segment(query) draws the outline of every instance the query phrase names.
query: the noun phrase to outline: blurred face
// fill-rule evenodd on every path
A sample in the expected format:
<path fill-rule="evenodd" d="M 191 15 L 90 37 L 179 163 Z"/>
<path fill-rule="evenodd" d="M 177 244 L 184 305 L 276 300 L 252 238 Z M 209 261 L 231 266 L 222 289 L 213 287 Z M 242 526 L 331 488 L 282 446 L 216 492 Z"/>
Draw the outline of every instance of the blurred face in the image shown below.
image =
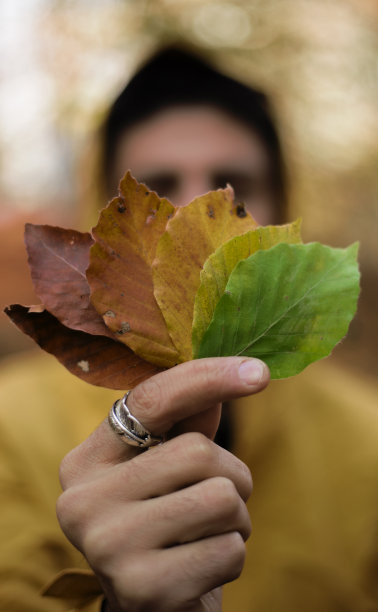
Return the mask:
<path fill-rule="evenodd" d="M 258 222 L 264 225 L 275 221 L 275 204 L 270 182 L 270 164 L 268 154 L 258 136 L 247 126 L 215 107 L 199 106 L 186 106 L 165 109 L 130 128 L 120 140 L 116 153 L 113 182 L 115 186 L 128 168 L 138 181 L 144 183 L 162 197 L 167 197 L 175 206 L 184 206 L 196 197 L 212 190 L 231 184 L 235 191 L 236 202 L 243 202 Z"/>

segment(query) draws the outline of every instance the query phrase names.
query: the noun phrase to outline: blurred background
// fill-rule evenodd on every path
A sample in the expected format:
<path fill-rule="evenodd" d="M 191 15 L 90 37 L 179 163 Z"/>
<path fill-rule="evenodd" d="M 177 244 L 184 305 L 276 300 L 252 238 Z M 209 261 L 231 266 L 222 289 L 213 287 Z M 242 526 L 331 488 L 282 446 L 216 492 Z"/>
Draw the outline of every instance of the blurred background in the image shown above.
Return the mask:
<path fill-rule="evenodd" d="M 163 42 L 182 40 L 197 46 L 224 71 L 259 87 L 271 96 L 280 125 L 291 185 L 291 219 L 302 216 L 304 240 L 318 240 L 336 246 L 345 246 L 358 239 L 361 245 L 362 292 L 357 316 L 345 341 L 336 349 L 333 359 L 377 377 L 378 314 L 378 108 L 378 2 L 372 0 L 0 0 L 1 48 L 0 87 L 0 358 L 31 347 L 33 343 L 14 328 L 2 311 L 9 303 L 37 304 L 29 278 L 23 243 L 24 222 L 47 223 L 82 229 L 77 212 L 83 192 L 81 182 L 90 150 L 91 137 L 111 101 L 143 59 Z"/>

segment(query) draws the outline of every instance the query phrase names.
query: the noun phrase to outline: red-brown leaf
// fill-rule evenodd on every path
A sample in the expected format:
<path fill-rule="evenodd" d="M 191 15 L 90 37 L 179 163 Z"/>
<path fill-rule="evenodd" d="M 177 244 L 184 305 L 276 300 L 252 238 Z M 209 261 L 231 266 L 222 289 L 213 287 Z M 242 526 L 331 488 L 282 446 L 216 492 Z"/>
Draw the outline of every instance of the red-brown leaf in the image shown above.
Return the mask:
<path fill-rule="evenodd" d="M 112 333 L 106 326 L 89 300 L 89 287 L 85 274 L 89 261 L 89 250 L 94 241 L 89 233 L 81 233 L 74 230 L 44 225 L 38 225 L 26 224 L 25 229 L 25 241 L 28 253 L 32 279 L 37 294 L 47 309 L 51 313 L 64 325 L 69 328 L 86 332 L 91 334 L 112 337 Z"/>
<path fill-rule="evenodd" d="M 5 309 L 6 313 L 19 329 L 31 337 L 42 348 L 56 357 L 69 371 L 85 381 L 94 385 L 115 389 L 130 389 L 162 369 L 145 361 L 133 353 L 127 346 L 103 336 L 96 336 L 80 331 L 70 329 L 58 321 L 58 319 L 45 310 L 38 312 L 39 308 L 30 308 L 19 305 L 13 305 Z"/>

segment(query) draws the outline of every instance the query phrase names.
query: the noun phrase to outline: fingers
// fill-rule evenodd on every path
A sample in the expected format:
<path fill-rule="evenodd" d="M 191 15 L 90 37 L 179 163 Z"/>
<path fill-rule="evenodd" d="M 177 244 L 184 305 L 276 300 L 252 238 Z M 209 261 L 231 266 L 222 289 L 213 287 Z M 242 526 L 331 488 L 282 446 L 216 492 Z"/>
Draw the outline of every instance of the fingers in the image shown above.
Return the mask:
<path fill-rule="evenodd" d="M 100 554 L 101 559 L 111 551 L 114 556 L 122 555 L 126 549 L 129 555 L 139 550 L 162 549 L 232 531 L 238 531 L 245 542 L 251 533 L 250 518 L 245 504 L 239 495 L 232 481 L 226 478 L 218 476 L 162 497 L 139 501 L 124 502 L 120 499 L 105 497 L 103 502 L 96 501 L 98 513 L 89 520 L 95 494 L 87 490 L 85 499 L 74 490 L 62 497 L 58 506 L 58 514 L 63 529 L 78 548 L 86 551 L 90 558 L 96 560 Z M 67 520 L 65 509 L 70 504 L 70 515 Z"/>
<path fill-rule="evenodd" d="M 166 546 L 176 542 L 211 534 L 214 526 L 217 532 L 223 532 L 218 520 L 223 520 L 226 512 L 225 530 L 238 529 L 238 523 L 232 523 L 230 515 L 237 516 L 236 522 L 242 519 L 240 531 L 244 538 L 248 536 L 250 527 L 248 515 L 238 507 L 249 499 L 252 489 L 252 479 L 247 466 L 234 456 L 200 434 L 183 435 L 133 459 L 104 471 L 94 479 L 86 478 L 70 487 L 60 499 L 58 513 L 63 528 L 78 547 L 82 547 L 86 529 L 98 522 L 100 526 L 110 520 L 117 525 L 122 534 L 126 533 L 129 526 L 141 525 L 138 533 L 143 533 L 150 546 Z M 197 533 L 191 528 L 191 521 L 198 522 Z M 133 528 L 127 539 L 129 545 L 135 532 Z M 203 530 L 206 522 L 212 525 L 210 531 Z M 138 543 L 143 544 L 138 534 Z M 178 496 L 179 491 L 183 493 L 182 497 Z M 161 535 L 156 535 L 161 528 Z M 170 529 L 173 536 L 168 536 Z"/>
<path fill-rule="evenodd" d="M 164 577 L 164 571 L 171 567 L 171 583 L 167 585 L 169 590 L 174 592 L 176 600 L 187 601 L 194 598 L 199 598 L 204 594 L 218 587 L 239 577 L 242 570 L 245 558 L 245 545 L 238 532 L 230 532 L 177 547 L 159 552 L 160 573 Z M 175 565 L 178 569 L 175 584 L 173 580 L 172 569 Z"/>
<path fill-rule="evenodd" d="M 157 375 L 137 386 L 131 393 L 127 402 L 131 412 L 151 432 L 158 435 L 169 432 L 173 435 L 187 431 L 198 431 L 209 437 L 213 437 L 218 425 L 220 413 L 220 402 L 255 393 L 265 388 L 269 381 L 268 367 L 259 360 L 234 357 L 197 360 L 181 364 Z M 98 475 L 102 469 L 134 457 L 139 452 L 124 443 L 111 429 L 106 419 L 100 426 L 85 442 L 69 454 L 62 465 L 61 478 L 63 487 L 81 477 L 86 471 L 91 472 L 95 464 Z"/>
<path fill-rule="evenodd" d="M 117 593 L 116 609 L 154 610 L 154 612 L 171 612 L 185 609 L 198 612 L 204 610 L 219 610 L 219 592 L 213 607 L 209 607 L 209 597 L 205 606 L 202 601 L 203 596 L 207 597 L 214 589 L 238 577 L 242 569 L 245 556 L 245 547 L 239 533 L 231 532 L 161 551 L 152 551 L 148 554 L 135 556 L 125 559 L 125 563 L 119 566 L 111 578 L 105 575 L 103 581 L 105 592 L 109 589 L 112 593 Z"/>
<path fill-rule="evenodd" d="M 241 497 L 245 502 L 249 497 L 252 490 L 252 478 L 247 466 L 231 453 L 221 448 L 200 433 L 189 433 L 170 440 L 162 445 L 157 446 L 127 462 L 122 462 L 110 469 L 98 469 L 97 464 L 93 463 L 91 468 L 79 473 L 75 472 L 74 476 L 64 476 L 65 487 L 77 485 L 81 482 L 93 482 L 93 489 L 100 487 L 104 496 L 111 500 L 114 494 L 119 498 L 125 500 L 147 499 L 168 494 L 206 479 L 217 476 L 221 476 L 232 481 Z"/>
<path fill-rule="evenodd" d="M 250 520 L 245 504 L 252 490 L 252 480 L 248 467 L 230 453 L 199 434 L 187 434 L 133 460 L 114 467 L 96 478 L 71 487 L 59 498 L 57 510 L 59 521 L 68 538 L 82 551 L 91 554 L 91 550 L 108 542 L 108 548 L 117 556 L 117 548 L 123 540 L 121 555 L 127 550 L 162 548 L 230 531 L 239 531 L 243 539 L 248 539 L 250 532 Z M 115 541 L 109 540 L 109 534 L 115 536 Z"/>
<path fill-rule="evenodd" d="M 165 498 L 163 503 L 161 498 L 150 499 L 144 504 L 142 509 L 135 505 L 129 515 L 133 528 L 128 539 L 130 546 L 141 544 L 141 535 L 139 528 L 143 529 L 143 539 L 153 548 L 162 549 L 233 531 L 239 532 L 243 540 L 247 540 L 251 532 L 250 518 L 245 504 L 241 499 L 232 482 L 228 478 L 216 477 L 171 494 Z"/>
<path fill-rule="evenodd" d="M 180 610 L 209 591 L 237 577 L 241 571 L 244 559 L 244 540 L 248 537 L 250 530 L 249 517 L 245 506 L 232 482 L 226 478 L 216 477 L 160 498 L 129 502 L 117 501 L 97 493 L 97 498 L 93 496 L 96 488 L 92 486 L 89 499 L 83 504 L 83 492 L 74 491 L 80 511 L 72 522 L 72 490 L 68 493 L 58 511 L 62 526 L 67 529 L 74 543 L 86 556 L 90 564 L 103 583 L 105 592 L 122 604 L 114 609 L 149 609 L 148 604 L 155 602 L 151 610 Z M 64 521 L 64 504 L 68 504 L 71 519 Z"/>
<path fill-rule="evenodd" d="M 169 494 L 204 480 L 220 476 L 233 482 L 236 489 L 243 500 L 247 501 L 252 491 L 252 480 L 250 472 L 247 466 L 231 453 L 215 444 L 201 434 L 189 433 L 174 439 L 139 456 L 137 460 L 118 465 L 107 476 L 109 490 L 115 487 L 116 482 L 124 484 L 124 494 L 126 499 L 146 499 Z"/>

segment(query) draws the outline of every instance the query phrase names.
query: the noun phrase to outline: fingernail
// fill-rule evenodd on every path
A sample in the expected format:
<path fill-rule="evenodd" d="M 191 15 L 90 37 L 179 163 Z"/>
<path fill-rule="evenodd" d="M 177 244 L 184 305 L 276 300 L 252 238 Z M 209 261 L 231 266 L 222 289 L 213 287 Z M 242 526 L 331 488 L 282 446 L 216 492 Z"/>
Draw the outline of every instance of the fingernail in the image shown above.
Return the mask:
<path fill-rule="evenodd" d="M 239 375 L 240 379 L 250 385 L 255 385 L 259 384 L 262 379 L 264 372 L 264 364 L 260 361 L 256 359 L 251 359 L 249 360 L 243 361 L 239 367 Z"/>

